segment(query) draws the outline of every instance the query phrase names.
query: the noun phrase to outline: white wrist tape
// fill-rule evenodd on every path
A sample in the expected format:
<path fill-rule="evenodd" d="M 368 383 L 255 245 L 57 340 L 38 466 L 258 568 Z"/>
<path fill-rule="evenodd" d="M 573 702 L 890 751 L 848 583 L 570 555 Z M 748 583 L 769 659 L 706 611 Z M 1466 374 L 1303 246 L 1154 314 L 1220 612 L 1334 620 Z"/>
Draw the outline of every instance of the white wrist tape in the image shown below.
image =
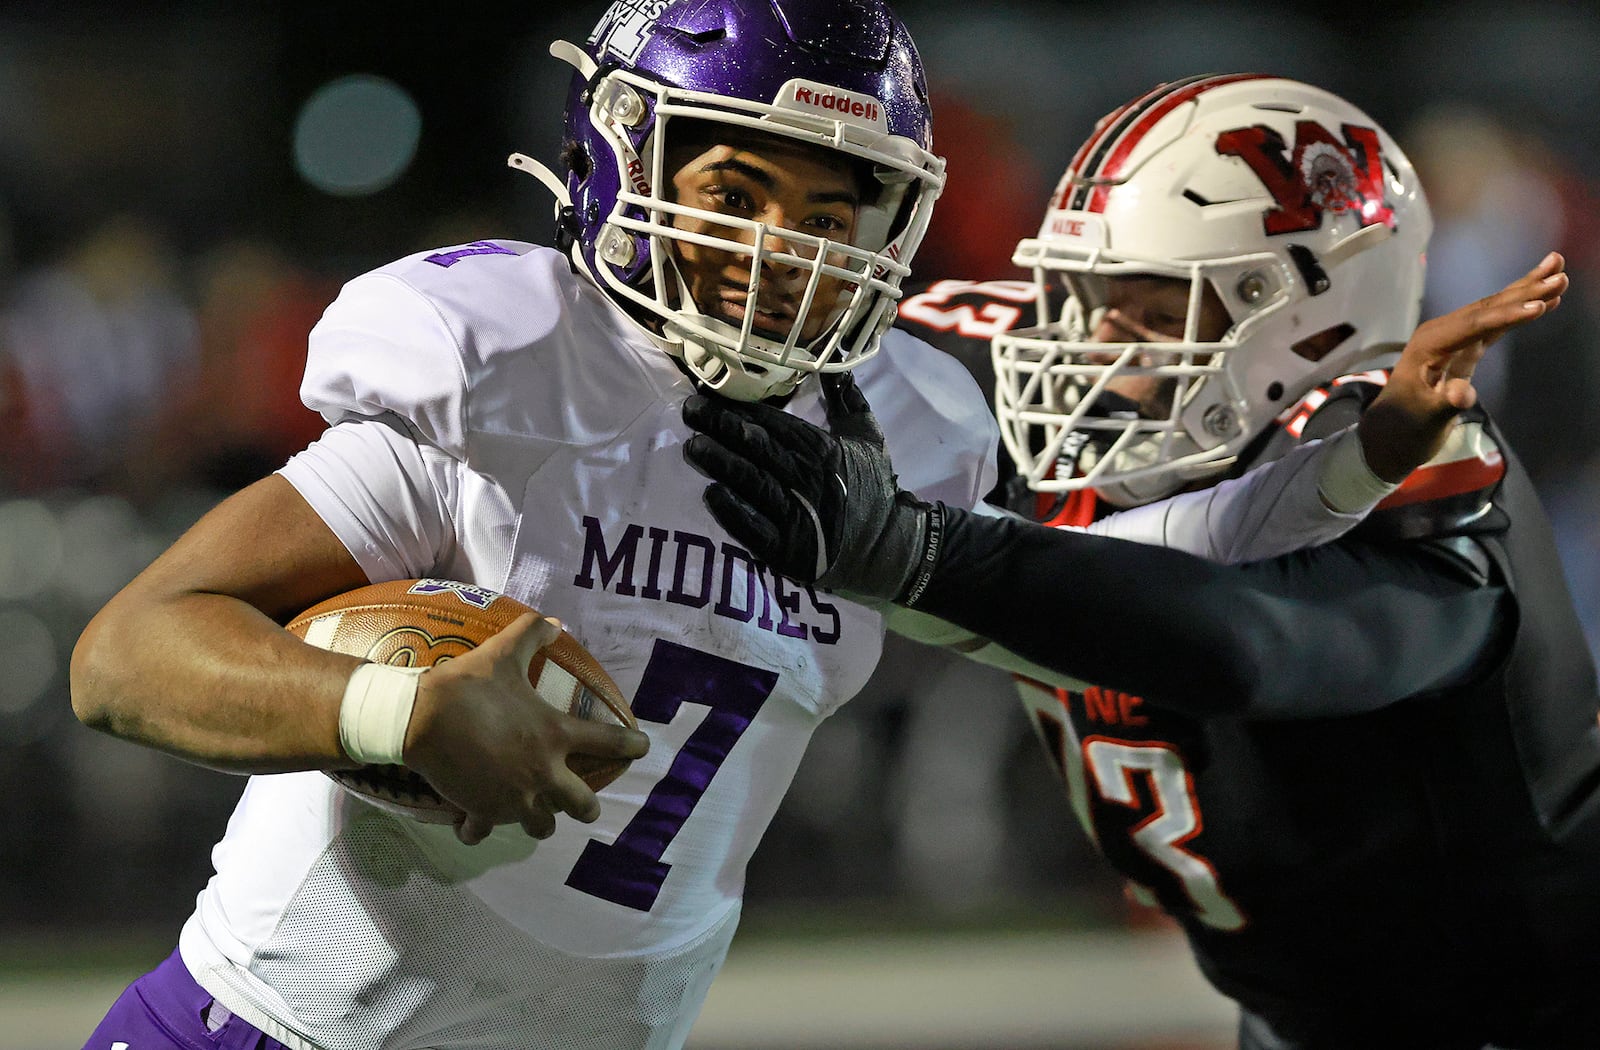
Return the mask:
<path fill-rule="evenodd" d="M 364 663 L 351 674 L 342 699 L 339 717 L 340 741 L 347 755 L 354 760 L 369 764 L 402 764 L 402 753 L 418 687 L 418 678 L 427 668 Z"/>
<path fill-rule="evenodd" d="M 1318 483 L 1318 490 L 1325 504 L 1333 511 L 1344 514 L 1365 513 L 1399 487 L 1399 483 L 1386 482 L 1373 473 L 1367 465 L 1359 436 L 1353 426 L 1328 439 L 1331 446 L 1323 460 Z"/>

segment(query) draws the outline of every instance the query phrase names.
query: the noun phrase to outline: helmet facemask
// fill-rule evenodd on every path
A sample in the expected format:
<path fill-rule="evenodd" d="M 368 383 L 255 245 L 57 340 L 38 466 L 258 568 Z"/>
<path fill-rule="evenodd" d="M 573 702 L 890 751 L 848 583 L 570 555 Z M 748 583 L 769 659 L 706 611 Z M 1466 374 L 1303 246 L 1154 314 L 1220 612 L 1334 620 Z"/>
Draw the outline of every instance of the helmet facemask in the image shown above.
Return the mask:
<path fill-rule="evenodd" d="M 646 281 L 630 287 L 618 281 L 614 270 L 601 267 L 601 278 L 614 293 L 646 316 L 660 340 L 705 386 L 739 400 L 756 400 L 786 394 L 811 373 L 849 370 L 874 354 L 893 313 L 908 266 L 897 258 L 909 232 L 904 223 L 913 177 L 785 130 L 770 120 L 755 122 L 705 118 L 705 111 L 658 104 L 658 139 L 645 147 L 653 159 L 648 192 L 622 191 L 608 227 L 647 242 L 653 263 Z M 678 199 L 673 180 L 680 162 L 707 151 L 744 152 L 748 150 L 804 168 L 808 161 L 847 174 L 855 201 L 850 229 L 836 235 L 773 226 Z M 726 282 L 708 292 L 697 279 L 692 260 L 718 259 L 721 272 L 734 274 L 743 292 L 729 305 Z"/>
<path fill-rule="evenodd" d="M 943 183 L 944 162 L 928 151 L 926 102 L 919 64 L 897 21 L 828 29 L 830 50 L 794 47 L 765 5 L 716 8 L 677 3 L 667 8 L 631 54 L 613 61 L 614 43 L 599 39 L 601 64 L 584 49 L 560 42 L 550 50 L 579 71 L 568 107 L 569 153 L 580 154 L 559 194 L 573 262 L 706 386 L 742 401 L 787 395 L 811 373 L 849 370 L 876 353 Z M 712 143 L 772 142 L 856 173 L 858 205 L 852 237 L 833 237 L 825 231 L 784 230 L 675 199 L 673 160 L 690 137 Z M 741 260 L 743 292 L 733 307 L 697 288 L 683 261 L 698 252 Z M 729 69 L 757 71 L 770 60 L 772 79 L 746 83 Z M 555 187 L 555 178 L 520 154 L 511 161 Z M 821 18 L 827 9 L 796 9 L 789 18 Z M 880 69 L 851 56 L 870 53 Z"/>
<path fill-rule="evenodd" d="M 1165 260 L 1117 258 L 1104 251 L 1079 253 L 1032 238 L 1019 246 L 1015 262 L 1033 268 L 1039 316 L 1056 317 L 1050 324 L 1001 334 L 993 340 L 997 409 L 1006 446 L 1031 489 L 1050 494 L 1094 487 L 1116 504 L 1134 505 L 1163 497 L 1190 482 L 1218 473 L 1232 463 L 1241 444 L 1244 400 L 1230 376 L 1230 356 L 1239 352 L 1240 342 L 1287 302 L 1281 281 L 1270 296 L 1272 256 L 1175 265 Z M 1130 330 L 1107 321 L 1112 289 L 1118 282 L 1173 282 L 1166 299 L 1182 326 L 1162 334 Z M 1218 290 L 1229 280 L 1244 284 L 1250 299 L 1229 304 Z"/>

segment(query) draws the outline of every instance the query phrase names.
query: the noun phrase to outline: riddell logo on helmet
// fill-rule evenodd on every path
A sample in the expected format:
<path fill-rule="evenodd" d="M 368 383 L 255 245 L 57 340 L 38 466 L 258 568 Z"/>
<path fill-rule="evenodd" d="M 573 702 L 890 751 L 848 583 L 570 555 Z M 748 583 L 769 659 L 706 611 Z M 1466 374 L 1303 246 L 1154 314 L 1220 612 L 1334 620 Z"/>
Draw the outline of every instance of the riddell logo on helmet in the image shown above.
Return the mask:
<path fill-rule="evenodd" d="M 859 94 L 823 83 L 797 79 L 785 83 L 775 95 L 773 105 L 778 108 L 801 112 L 808 115 L 827 114 L 852 124 L 869 126 L 878 131 L 888 131 L 887 119 L 881 102 L 871 95 Z"/>
<path fill-rule="evenodd" d="M 832 91 L 824 93 L 818 92 L 806 86 L 797 86 L 794 97 L 797 103 L 822 110 L 837 112 L 842 115 L 860 117 L 870 121 L 875 121 L 879 118 L 880 108 L 876 101 L 865 101 Z"/>
<path fill-rule="evenodd" d="M 637 194 L 648 197 L 651 193 L 651 184 L 645 176 L 642 162 L 637 157 L 628 162 L 626 170 L 630 183 Z"/>

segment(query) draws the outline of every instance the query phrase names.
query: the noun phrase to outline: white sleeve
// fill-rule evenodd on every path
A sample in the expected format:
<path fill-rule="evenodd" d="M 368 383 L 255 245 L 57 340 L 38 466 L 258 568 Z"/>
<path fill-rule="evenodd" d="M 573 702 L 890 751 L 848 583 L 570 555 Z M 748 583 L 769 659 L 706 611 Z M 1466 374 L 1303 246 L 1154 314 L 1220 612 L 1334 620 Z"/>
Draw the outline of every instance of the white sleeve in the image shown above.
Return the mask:
<path fill-rule="evenodd" d="M 1213 486 L 1107 516 L 1085 528 L 1087 532 L 1185 551 L 1223 564 L 1262 560 L 1332 541 L 1354 527 L 1393 486 L 1370 488 L 1370 499 L 1351 510 L 1332 510 L 1323 493 L 1346 487 L 1330 483 L 1353 469 L 1366 470 L 1354 426 L 1325 439 L 1298 445 L 1281 458 Z"/>
<path fill-rule="evenodd" d="M 436 448 L 414 441 L 395 418 L 348 421 L 333 427 L 279 470 L 343 543 L 372 581 L 424 577 L 448 558 L 455 536 L 449 508 L 454 504 L 456 462 Z"/>
<path fill-rule="evenodd" d="M 400 276 L 378 270 L 349 281 L 310 333 L 306 369 L 301 388 L 301 401 L 332 425 L 351 418 L 375 417 L 392 412 L 407 420 L 427 441 L 462 458 L 465 454 L 468 426 L 468 379 L 460 350 L 457 328 L 438 306 Z"/>

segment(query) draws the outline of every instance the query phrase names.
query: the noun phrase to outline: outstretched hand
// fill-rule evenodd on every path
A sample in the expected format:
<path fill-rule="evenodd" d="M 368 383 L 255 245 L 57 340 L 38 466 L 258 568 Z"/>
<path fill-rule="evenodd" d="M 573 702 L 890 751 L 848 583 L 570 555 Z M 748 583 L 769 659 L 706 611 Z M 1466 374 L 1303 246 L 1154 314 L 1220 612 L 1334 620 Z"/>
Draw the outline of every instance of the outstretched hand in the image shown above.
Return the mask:
<path fill-rule="evenodd" d="M 1478 396 L 1471 377 L 1487 349 L 1507 331 L 1556 309 L 1569 284 L 1562 255 L 1551 251 L 1535 268 L 1498 292 L 1421 324 L 1407 343 L 1383 391 L 1364 412 L 1358 430 L 1368 467 L 1380 478 L 1391 483 L 1402 481 L 1413 469 L 1429 461 L 1442 448 L 1458 413 L 1475 405 Z"/>
<path fill-rule="evenodd" d="M 930 508 L 899 488 L 878 424 L 866 400 L 848 374 L 824 374 L 821 379 L 829 429 L 823 429 L 772 406 L 732 401 L 712 395 L 694 394 L 684 403 L 683 418 L 696 433 L 684 446 L 686 461 L 711 481 L 704 498 L 716 519 L 758 559 L 789 579 L 893 601 L 905 594 L 926 554 Z"/>

